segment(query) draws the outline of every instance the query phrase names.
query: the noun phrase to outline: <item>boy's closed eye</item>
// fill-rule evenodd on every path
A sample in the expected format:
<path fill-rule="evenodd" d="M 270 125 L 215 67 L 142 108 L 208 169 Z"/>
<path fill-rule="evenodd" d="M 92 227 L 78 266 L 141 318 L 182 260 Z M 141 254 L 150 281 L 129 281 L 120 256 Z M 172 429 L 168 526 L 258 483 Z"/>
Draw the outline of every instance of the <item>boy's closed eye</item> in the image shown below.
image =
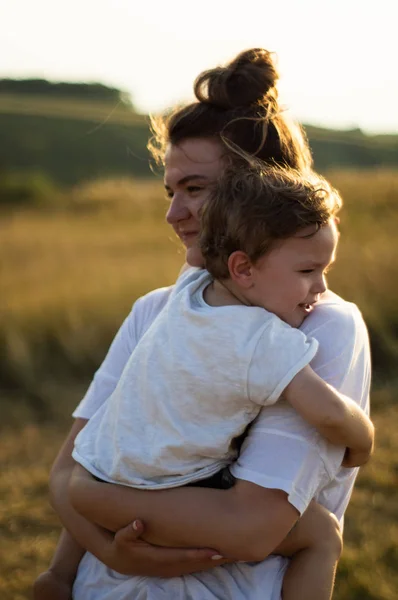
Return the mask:
<path fill-rule="evenodd" d="M 303 269 L 299 270 L 300 273 L 307 274 L 313 273 L 313 272 L 317 270 L 314 268 L 311 268 L 307 269 Z M 330 265 L 324 269 L 323 269 L 322 273 L 323 275 L 327 275 L 330 271 L 333 265 L 332 264 Z"/>

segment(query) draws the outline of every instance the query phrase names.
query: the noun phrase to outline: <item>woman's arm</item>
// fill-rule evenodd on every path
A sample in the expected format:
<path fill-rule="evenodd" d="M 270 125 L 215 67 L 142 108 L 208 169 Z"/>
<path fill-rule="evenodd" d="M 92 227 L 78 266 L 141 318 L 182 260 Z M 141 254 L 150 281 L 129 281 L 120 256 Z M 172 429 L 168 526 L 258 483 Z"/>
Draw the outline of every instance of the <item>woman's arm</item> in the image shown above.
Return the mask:
<path fill-rule="evenodd" d="M 235 519 L 229 528 L 234 536 L 236 528 L 244 538 L 242 548 L 249 538 L 256 556 L 265 555 L 270 549 L 256 545 L 259 541 L 274 547 L 294 523 L 298 514 L 304 511 L 313 497 L 321 491 L 339 470 L 343 454 L 342 448 L 327 444 L 287 403 L 279 402 L 274 406 L 263 410 L 249 432 L 238 460 L 233 466 L 232 472 L 239 480 L 236 485 L 233 511 L 229 505 L 228 514 Z M 87 516 L 112 529 L 135 517 L 144 515 L 151 539 L 168 544 L 184 542 L 199 545 L 198 538 L 202 540 L 200 513 L 206 507 L 207 522 L 213 526 L 214 546 L 221 551 L 223 542 L 227 554 L 231 549 L 217 535 L 219 522 L 224 528 L 228 520 L 223 517 L 225 503 L 219 499 L 227 498 L 232 490 L 225 491 L 194 488 L 181 488 L 156 492 L 137 490 L 94 481 L 89 477 L 72 492 L 81 495 L 73 500 Z M 331 305 L 318 310 L 317 317 L 308 319 L 306 334 L 317 338 L 321 346 L 312 364 L 320 376 L 341 392 L 350 396 L 363 408 L 367 408 L 370 376 L 369 361 L 369 346 L 365 327 L 358 311 L 348 305 L 332 299 Z M 341 518 L 356 476 L 353 469 L 345 477 L 338 494 L 334 493 L 330 508 Z M 121 514 L 109 510 L 108 500 L 120 504 Z M 242 526 L 252 516 L 247 530 L 252 537 L 246 538 Z M 184 530 L 176 534 L 181 517 L 184 521 Z M 101 505 L 90 503 L 90 493 L 92 499 L 102 498 Z M 189 528 L 189 539 L 182 538 Z M 163 502 L 167 493 L 168 503 Z"/>
<path fill-rule="evenodd" d="M 352 466 L 359 466 L 368 461 L 373 451 L 374 435 L 374 427 L 369 418 L 355 402 L 339 393 L 331 386 L 326 383 L 315 373 L 311 367 L 307 366 L 298 373 L 284 391 L 284 397 L 306 421 L 316 428 L 330 442 L 336 445 L 348 447 L 352 451 L 351 458 L 351 464 L 354 456 L 362 462 Z"/>
<path fill-rule="evenodd" d="M 50 474 L 50 502 L 76 543 L 71 543 L 69 535 L 62 534 L 57 551 L 54 557 L 52 567 L 58 571 L 67 571 L 73 579 L 85 550 L 92 552 L 102 561 L 107 557 L 102 549 L 107 547 L 112 541 L 113 537 L 110 532 L 105 531 L 89 522 L 74 510 L 69 501 L 67 493 L 70 477 L 76 462 L 72 458 L 71 453 L 75 438 L 79 432 L 85 425 L 87 420 L 77 418 L 74 423 L 55 461 Z"/>
<path fill-rule="evenodd" d="M 288 502 L 286 493 L 279 490 L 266 489 L 244 481 L 238 481 L 234 487 L 228 490 L 188 487 L 154 491 L 145 491 L 96 481 L 82 467 L 77 466 L 73 475 L 69 492 L 74 507 L 87 518 L 114 532 L 139 516 L 146 524 L 145 540 L 154 544 L 181 547 L 215 547 L 222 556 L 229 559 L 253 561 L 265 559 L 285 537 L 298 518 L 298 511 Z"/>
<path fill-rule="evenodd" d="M 51 571 L 65 574 L 71 584 L 74 579 L 78 565 L 85 550 L 89 551 L 110 568 L 127 575 L 132 574 L 171 577 L 214 567 L 214 562 L 211 558 L 216 552 L 208 548 L 177 549 L 156 547 L 137 539 L 143 530 L 134 531 L 128 526 L 116 535 L 90 522 L 77 512 L 70 503 L 68 497 L 68 490 L 71 474 L 76 464 L 71 455 L 75 437 L 87 421 L 83 419 L 76 419 L 66 440 L 53 466 L 50 477 L 50 493 L 52 505 L 60 517 L 61 521 L 68 530 L 69 534 L 63 533 L 56 553 L 51 564 Z"/>
<path fill-rule="evenodd" d="M 106 357 L 96 374 L 85 397 L 75 412 L 76 420 L 53 466 L 50 485 L 53 507 L 59 512 L 63 524 L 71 535 L 63 534 L 51 567 L 65 570 L 67 561 L 71 580 L 85 550 L 88 550 L 108 566 L 121 573 L 165 577 L 178 576 L 215 567 L 211 557 L 215 554 L 214 550 L 203 548 L 182 549 L 162 548 L 152 546 L 138 538 L 143 531 L 134 531 L 129 525 L 115 536 L 87 521 L 73 509 L 68 501 L 67 491 L 71 474 L 75 465 L 71 453 L 76 435 L 103 402 L 105 402 L 114 389 L 126 362 L 139 339 L 166 303 L 171 289 L 165 288 L 150 293 L 136 302 L 130 314 L 125 320 L 114 339 Z"/>
<path fill-rule="evenodd" d="M 75 464 L 70 454 L 74 440 L 79 431 L 84 427 L 86 420 L 82 419 L 76 419 L 65 442 L 54 463 L 50 477 L 50 496 L 53 507 L 57 510 L 62 522 L 65 520 L 73 533 L 74 537 L 66 529 L 62 530 L 57 546 L 48 570 L 40 575 L 34 584 L 33 592 L 35 598 L 42 600 L 62 599 L 71 597 L 71 591 L 80 561 L 86 549 L 90 550 L 101 560 L 106 559 L 105 549 L 110 547 L 113 537 L 110 532 L 105 531 L 89 522 L 76 512 L 65 499 L 69 478 Z"/>

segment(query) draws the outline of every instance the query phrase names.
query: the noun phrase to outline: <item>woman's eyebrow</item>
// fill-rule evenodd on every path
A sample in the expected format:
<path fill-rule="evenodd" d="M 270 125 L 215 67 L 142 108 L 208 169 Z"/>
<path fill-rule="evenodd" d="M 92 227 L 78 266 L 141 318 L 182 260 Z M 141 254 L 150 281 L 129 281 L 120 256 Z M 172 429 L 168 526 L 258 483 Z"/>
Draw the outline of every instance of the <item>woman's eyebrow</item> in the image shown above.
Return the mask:
<path fill-rule="evenodd" d="M 198 174 L 191 174 L 193 175 L 188 175 L 184 177 L 177 181 L 177 185 L 183 185 L 191 181 L 196 180 L 203 180 L 207 181 L 208 177 L 204 175 Z M 164 186 L 166 189 L 170 189 L 170 186 L 165 182 L 164 181 Z"/>

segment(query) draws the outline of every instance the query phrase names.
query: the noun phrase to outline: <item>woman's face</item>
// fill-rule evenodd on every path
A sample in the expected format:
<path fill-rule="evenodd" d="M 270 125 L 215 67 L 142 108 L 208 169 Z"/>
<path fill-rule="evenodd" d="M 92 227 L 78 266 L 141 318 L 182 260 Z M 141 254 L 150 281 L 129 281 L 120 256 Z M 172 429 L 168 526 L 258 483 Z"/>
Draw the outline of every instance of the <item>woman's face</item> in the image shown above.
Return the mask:
<path fill-rule="evenodd" d="M 220 175 L 224 166 L 222 155 L 222 147 L 214 140 L 203 138 L 192 138 L 183 141 L 177 145 L 169 145 L 166 152 L 165 159 L 164 184 L 167 194 L 171 201 L 170 206 L 166 215 L 166 219 L 186 247 L 186 261 L 192 266 L 203 266 L 203 259 L 197 244 L 200 225 L 200 210 L 208 196 L 210 186 Z"/>

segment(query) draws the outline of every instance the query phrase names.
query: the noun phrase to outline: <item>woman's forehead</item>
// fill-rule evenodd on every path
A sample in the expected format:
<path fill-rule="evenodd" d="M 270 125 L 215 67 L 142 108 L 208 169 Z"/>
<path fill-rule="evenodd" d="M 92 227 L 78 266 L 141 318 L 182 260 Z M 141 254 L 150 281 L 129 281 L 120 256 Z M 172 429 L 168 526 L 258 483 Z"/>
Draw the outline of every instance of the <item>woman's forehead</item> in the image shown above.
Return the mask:
<path fill-rule="evenodd" d="M 216 141 L 204 138 L 194 138 L 185 140 L 177 145 L 169 144 L 166 150 L 165 157 L 165 173 L 172 171 L 180 171 L 183 176 L 197 173 L 203 175 L 213 176 L 218 174 L 222 167 L 222 148 Z"/>

